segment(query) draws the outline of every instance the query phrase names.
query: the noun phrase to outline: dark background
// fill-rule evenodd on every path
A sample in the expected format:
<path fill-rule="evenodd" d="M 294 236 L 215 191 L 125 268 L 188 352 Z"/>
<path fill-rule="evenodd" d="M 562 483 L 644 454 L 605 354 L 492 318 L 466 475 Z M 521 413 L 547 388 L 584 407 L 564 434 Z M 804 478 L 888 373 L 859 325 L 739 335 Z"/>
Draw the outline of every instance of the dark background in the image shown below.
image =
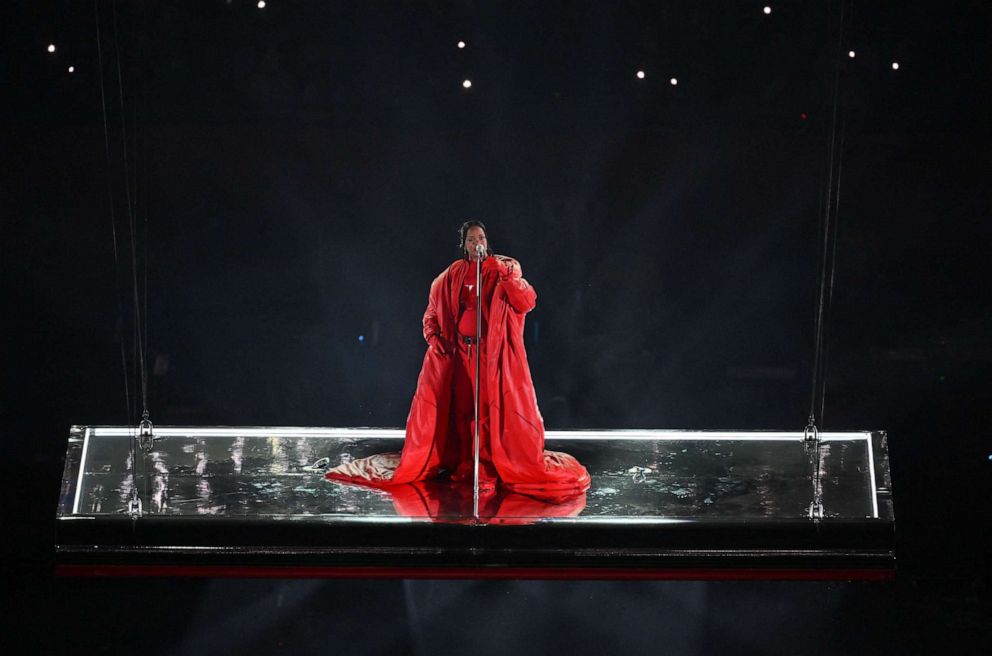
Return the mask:
<path fill-rule="evenodd" d="M 980 653 L 986 614 L 992 358 L 987 264 L 990 239 L 989 7 L 985 2 L 774 2 L 767 17 L 761 3 L 345 2 L 146 2 L 58 2 L 4 3 L 0 255 L 2 283 L 0 410 L 13 582 L 10 589 L 41 648 L 153 652 L 297 652 L 345 639 L 366 639 L 369 652 L 652 651 L 683 653 L 847 653 L 946 648 Z M 900 570 L 893 584 L 432 582 L 76 581 L 51 578 L 54 511 L 68 426 L 133 422 L 141 409 L 134 329 L 134 280 L 147 344 L 148 404 L 157 424 L 402 426 L 424 349 L 419 327 L 430 280 L 458 254 L 456 228 L 466 218 L 485 221 L 495 250 L 518 258 L 539 295 L 525 338 L 541 409 L 549 428 L 803 428 L 808 414 L 821 238 L 834 125 L 840 171 L 836 268 L 827 332 L 828 361 L 823 429 L 884 429 L 890 433 Z"/>

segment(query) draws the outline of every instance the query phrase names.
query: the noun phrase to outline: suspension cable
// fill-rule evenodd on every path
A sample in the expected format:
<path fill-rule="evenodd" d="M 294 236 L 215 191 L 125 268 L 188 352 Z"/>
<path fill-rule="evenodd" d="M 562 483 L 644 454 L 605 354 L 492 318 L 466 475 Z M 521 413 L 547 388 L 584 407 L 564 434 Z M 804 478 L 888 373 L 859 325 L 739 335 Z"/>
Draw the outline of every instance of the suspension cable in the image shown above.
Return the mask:
<path fill-rule="evenodd" d="M 116 296 L 118 315 L 119 342 L 123 375 L 123 381 L 125 400 L 125 417 L 128 425 L 133 425 L 129 382 L 124 337 L 124 313 L 119 274 L 119 251 L 116 224 L 115 202 L 112 178 L 112 160 L 110 150 L 108 117 L 105 88 L 99 10 L 99 0 L 94 0 L 97 48 L 100 73 L 100 89 L 107 170 L 107 180 L 113 249 L 115 268 L 114 272 Z"/>
<path fill-rule="evenodd" d="M 836 246 L 841 166 L 840 162 L 843 145 L 843 134 L 838 138 L 839 93 L 841 70 L 841 54 L 844 42 L 845 1 L 840 2 L 840 14 L 835 63 L 833 95 L 828 153 L 828 167 L 826 201 L 823 211 L 821 254 L 815 328 L 813 365 L 811 377 L 811 391 L 807 433 L 816 431 L 817 404 L 819 408 L 821 421 L 823 415 L 826 387 L 825 382 L 826 360 L 825 338 L 827 313 L 832 299 L 835 276 Z"/>
<path fill-rule="evenodd" d="M 133 304 L 134 308 L 134 327 L 136 359 L 139 369 L 141 388 L 142 414 L 141 426 L 143 426 L 150 420 L 147 399 L 147 375 L 145 359 L 145 351 L 139 295 L 138 277 L 135 210 L 128 178 L 129 166 L 123 85 L 121 65 L 121 57 L 118 33 L 116 1 L 112 5 L 114 43 L 117 54 L 116 62 L 121 120 L 122 155 L 125 173 L 125 183 L 131 252 Z"/>
<path fill-rule="evenodd" d="M 822 425 L 825 421 L 826 381 L 828 374 L 830 344 L 828 339 L 829 319 L 832 304 L 836 269 L 837 237 L 839 223 L 838 219 L 843 158 L 842 155 L 845 143 L 846 129 L 846 124 L 842 119 L 840 131 L 840 142 L 839 147 L 841 154 L 837 163 L 837 176 L 833 194 L 834 198 L 834 213 L 831 240 L 832 244 L 829 264 L 829 277 L 823 333 L 820 395 L 819 418 Z"/>
<path fill-rule="evenodd" d="M 843 123 L 838 137 L 838 120 L 842 51 L 844 43 L 845 0 L 840 0 L 840 11 L 838 28 L 828 155 L 828 167 L 825 206 L 821 206 L 822 216 L 822 245 L 817 302 L 809 416 L 804 435 L 804 444 L 808 453 L 812 496 L 808 516 L 816 523 L 824 518 L 822 474 L 823 458 L 819 433 L 816 423 L 817 400 L 819 401 L 819 419 L 823 422 L 826 392 L 826 379 L 828 346 L 826 336 L 827 316 L 832 302 L 835 277 L 837 241 L 839 217 L 839 200 L 844 140 L 844 127 Z"/>

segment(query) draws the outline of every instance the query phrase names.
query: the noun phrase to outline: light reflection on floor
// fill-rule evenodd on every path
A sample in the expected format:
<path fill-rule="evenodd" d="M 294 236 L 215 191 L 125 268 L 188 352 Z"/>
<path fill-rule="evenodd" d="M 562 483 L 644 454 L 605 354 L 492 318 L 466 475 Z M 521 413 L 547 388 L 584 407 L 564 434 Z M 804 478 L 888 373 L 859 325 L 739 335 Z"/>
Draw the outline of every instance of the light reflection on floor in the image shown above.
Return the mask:
<path fill-rule="evenodd" d="M 402 448 L 402 440 L 391 437 L 348 436 L 330 438 L 312 435 L 202 434 L 162 436 L 140 464 L 137 478 L 130 471 L 130 440 L 127 434 L 90 436 L 84 464 L 79 444 L 70 445 L 66 477 L 75 478 L 75 468 L 83 467 L 79 497 L 71 502 L 83 514 L 123 513 L 135 484 L 147 494 L 144 512 L 163 515 L 219 515 L 246 518 L 256 516 L 433 517 L 441 507 L 450 516 L 465 512 L 466 490 L 440 479 L 405 496 L 401 486 L 389 492 L 327 482 L 312 464 L 324 457 L 331 463 Z M 556 513 L 520 503 L 503 502 L 493 515 L 587 518 L 665 518 L 804 517 L 812 495 L 808 454 L 800 442 L 775 439 L 563 439 L 549 440 L 549 447 L 573 454 L 588 467 L 593 479 L 589 490 L 579 505 Z M 824 501 L 828 517 L 864 518 L 874 515 L 871 463 L 866 439 L 826 441 L 821 445 Z M 427 496 L 436 501 L 431 508 L 407 501 Z"/>

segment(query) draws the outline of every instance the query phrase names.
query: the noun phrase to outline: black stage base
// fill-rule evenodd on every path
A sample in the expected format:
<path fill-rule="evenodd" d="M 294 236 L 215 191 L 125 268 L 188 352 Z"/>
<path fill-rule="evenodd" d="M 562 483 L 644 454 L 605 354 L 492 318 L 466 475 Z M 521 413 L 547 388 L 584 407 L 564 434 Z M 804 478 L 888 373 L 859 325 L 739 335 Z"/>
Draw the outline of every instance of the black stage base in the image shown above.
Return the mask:
<path fill-rule="evenodd" d="M 118 427 L 74 427 L 70 434 L 57 521 L 57 572 L 61 575 L 422 578 L 886 579 L 894 574 L 894 521 L 885 433 L 879 432 L 820 433 L 812 442 L 801 433 L 643 430 L 547 432 L 547 448 L 572 453 L 590 470 L 593 485 L 583 496 L 554 503 L 498 491 L 474 500 L 472 487 L 441 479 L 382 491 L 332 483 L 322 478 L 325 464 L 402 448 L 403 432 L 392 429 L 158 427 L 144 449 L 134 429 Z"/>

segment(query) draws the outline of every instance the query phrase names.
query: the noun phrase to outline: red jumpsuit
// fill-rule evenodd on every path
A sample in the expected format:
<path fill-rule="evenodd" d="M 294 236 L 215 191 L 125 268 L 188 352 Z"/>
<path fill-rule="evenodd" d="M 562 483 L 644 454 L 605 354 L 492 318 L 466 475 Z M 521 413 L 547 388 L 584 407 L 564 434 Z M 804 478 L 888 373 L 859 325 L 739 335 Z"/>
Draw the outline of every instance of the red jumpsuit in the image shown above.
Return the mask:
<path fill-rule="evenodd" d="M 538 407 L 523 342 L 524 316 L 536 305 L 536 292 L 522 276 L 518 261 L 505 256 L 488 257 L 483 267 L 482 305 L 484 332 L 482 342 L 480 418 L 480 481 L 485 487 L 497 480 L 506 490 L 550 500 L 567 498 L 588 489 L 590 478 L 585 468 L 569 454 L 544 450 L 544 425 Z M 474 363 L 469 360 L 469 349 L 459 329 L 466 330 L 475 322 L 466 319 L 462 304 L 468 284 L 475 284 L 475 264 L 465 259 L 455 261 L 433 281 L 423 321 L 424 335 L 429 344 L 407 421 L 403 453 L 378 454 L 337 466 L 326 473 L 327 479 L 381 487 L 430 479 L 447 470 L 457 480 L 472 480 L 474 464 L 472 436 Z"/>
<path fill-rule="evenodd" d="M 458 462 L 451 478 L 457 480 L 474 480 L 474 443 L 476 351 L 481 351 L 479 358 L 480 383 L 479 388 L 480 458 L 479 477 L 481 489 L 495 487 L 497 476 L 491 454 L 488 415 L 489 406 L 488 401 L 485 366 L 486 342 L 484 337 L 476 344 L 477 333 L 478 297 L 476 274 L 474 266 L 469 269 L 460 287 L 457 327 L 455 343 L 451 345 L 453 358 L 452 393 L 453 416 L 455 436 L 460 446 Z M 482 303 L 486 305 L 491 302 L 493 286 L 484 284 Z M 481 335 L 486 335 L 488 322 L 484 311 Z M 492 271 L 485 271 L 483 281 L 492 277 Z"/>

